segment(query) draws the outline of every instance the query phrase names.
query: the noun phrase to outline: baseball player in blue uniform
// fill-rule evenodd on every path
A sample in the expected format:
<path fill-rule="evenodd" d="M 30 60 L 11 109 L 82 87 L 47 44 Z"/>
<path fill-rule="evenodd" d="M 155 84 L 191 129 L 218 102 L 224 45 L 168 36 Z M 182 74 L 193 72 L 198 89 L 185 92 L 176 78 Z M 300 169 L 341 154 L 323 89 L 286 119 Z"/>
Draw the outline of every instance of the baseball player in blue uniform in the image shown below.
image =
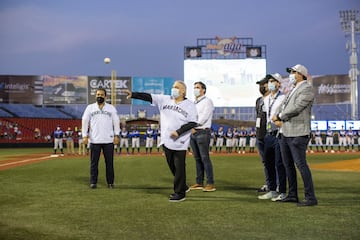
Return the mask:
<path fill-rule="evenodd" d="M 135 148 L 137 148 L 137 152 L 140 153 L 140 133 L 137 129 L 137 127 L 134 127 L 134 128 L 131 133 L 130 136 L 132 140 L 132 154 L 134 154 Z"/>
<path fill-rule="evenodd" d="M 146 153 L 146 154 L 150 153 L 151 155 L 153 146 L 154 138 L 154 133 L 155 135 L 153 128 L 152 130 L 150 126 L 149 126 L 146 131 L 145 139 L 146 143 L 145 145 Z"/>
<path fill-rule="evenodd" d="M 105 159 L 106 171 L 106 178 L 109 189 L 114 187 L 114 170 L 113 166 L 114 144 L 119 144 L 120 125 L 120 121 L 115 107 L 105 102 L 106 98 L 106 90 L 101 88 L 96 91 L 96 102 L 87 106 L 82 117 L 82 127 L 83 143 L 87 145 L 89 138 L 91 143 L 90 146 L 91 153 L 90 158 L 91 158 L 90 175 L 90 187 L 94 189 L 97 187 L 98 175 L 98 165 L 101 151 L 102 151 Z"/>
<path fill-rule="evenodd" d="M 120 137 L 121 138 L 120 142 L 120 146 L 119 148 L 120 154 L 122 153 L 122 149 L 125 145 L 126 149 L 128 155 L 129 153 L 129 133 L 125 127 L 124 126 L 121 130 Z"/>
<path fill-rule="evenodd" d="M 161 135 L 161 141 L 160 143 L 163 147 L 168 165 L 174 177 L 174 193 L 170 195 L 169 202 L 180 202 L 185 200 L 185 194 L 188 189 L 186 182 L 186 170 L 185 165 L 186 153 L 190 140 L 191 129 L 197 126 L 197 112 L 195 104 L 185 97 L 186 91 L 186 86 L 183 81 L 175 81 L 171 90 L 171 96 L 164 95 L 133 92 L 127 90 L 123 91 L 128 94 L 128 98 L 140 99 L 151 103 L 158 106 L 160 113 Z"/>
<path fill-rule="evenodd" d="M 62 131 L 60 126 L 57 126 L 57 127 L 53 134 L 54 138 L 54 154 L 56 154 L 58 147 L 60 150 L 62 155 L 64 155 L 63 148 L 63 144 L 64 132 Z"/>

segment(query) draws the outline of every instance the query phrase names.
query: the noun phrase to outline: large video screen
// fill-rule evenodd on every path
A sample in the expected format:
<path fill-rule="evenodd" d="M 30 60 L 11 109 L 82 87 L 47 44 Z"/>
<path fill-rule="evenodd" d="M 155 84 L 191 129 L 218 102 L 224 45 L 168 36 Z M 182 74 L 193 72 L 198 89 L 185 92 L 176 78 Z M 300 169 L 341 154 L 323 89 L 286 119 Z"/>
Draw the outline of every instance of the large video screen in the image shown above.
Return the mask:
<path fill-rule="evenodd" d="M 266 59 L 203 59 L 199 60 L 191 59 L 186 59 L 184 62 L 184 80 L 187 86 L 187 97 L 193 100 L 193 86 L 196 81 L 201 81 L 207 85 L 207 96 L 212 99 L 215 107 L 248 107 L 255 106 L 256 99 L 260 96 L 259 87 L 256 82 L 266 76 Z"/>

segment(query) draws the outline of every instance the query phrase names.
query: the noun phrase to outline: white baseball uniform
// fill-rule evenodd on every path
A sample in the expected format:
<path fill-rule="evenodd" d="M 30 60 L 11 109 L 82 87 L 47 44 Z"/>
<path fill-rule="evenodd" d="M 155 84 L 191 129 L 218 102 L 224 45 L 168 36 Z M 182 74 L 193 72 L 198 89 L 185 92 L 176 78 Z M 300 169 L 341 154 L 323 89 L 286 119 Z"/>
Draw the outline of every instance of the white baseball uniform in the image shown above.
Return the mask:
<path fill-rule="evenodd" d="M 161 132 L 161 140 L 160 145 L 165 144 L 166 147 L 173 150 L 187 150 L 190 140 L 191 130 L 181 135 L 176 139 L 171 138 L 171 133 L 176 130 L 181 126 L 190 122 L 197 122 L 197 112 L 195 104 L 191 101 L 187 99 L 177 104 L 175 102 L 171 97 L 172 96 L 164 95 L 151 94 L 153 104 L 158 106 L 160 112 Z"/>
<path fill-rule="evenodd" d="M 120 135 L 120 121 L 116 109 L 113 105 L 106 103 L 101 110 L 96 102 L 87 106 L 83 115 L 82 122 L 82 131 L 83 137 L 88 136 L 91 142 L 95 144 L 100 144 L 113 143 L 115 135 Z"/>

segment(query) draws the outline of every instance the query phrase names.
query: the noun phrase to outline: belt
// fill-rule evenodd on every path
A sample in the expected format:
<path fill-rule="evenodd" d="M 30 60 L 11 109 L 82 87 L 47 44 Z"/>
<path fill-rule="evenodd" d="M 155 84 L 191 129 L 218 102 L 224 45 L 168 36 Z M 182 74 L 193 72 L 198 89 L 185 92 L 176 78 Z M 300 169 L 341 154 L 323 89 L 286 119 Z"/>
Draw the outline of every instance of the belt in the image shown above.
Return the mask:
<path fill-rule="evenodd" d="M 193 130 L 198 131 L 207 131 L 211 129 L 209 128 L 196 128 Z"/>
<path fill-rule="evenodd" d="M 278 130 L 274 130 L 276 131 L 267 132 L 268 135 L 275 136 L 278 134 Z"/>
<path fill-rule="evenodd" d="M 201 129 L 197 128 L 199 129 L 194 129 L 193 135 L 202 134 L 207 134 L 208 131 L 209 133 L 210 129 L 208 128 Z"/>

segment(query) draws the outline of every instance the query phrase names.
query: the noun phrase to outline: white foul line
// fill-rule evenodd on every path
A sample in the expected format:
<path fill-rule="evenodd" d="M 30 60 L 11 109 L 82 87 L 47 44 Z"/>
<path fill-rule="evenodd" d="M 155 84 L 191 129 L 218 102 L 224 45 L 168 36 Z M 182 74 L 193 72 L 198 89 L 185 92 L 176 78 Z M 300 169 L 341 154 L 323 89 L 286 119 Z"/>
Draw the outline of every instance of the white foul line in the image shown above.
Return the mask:
<path fill-rule="evenodd" d="M 13 165 L 21 163 L 23 163 L 35 160 L 40 160 L 44 159 L 51 158 L 51 156 L 44 156 L 46 157 L 35 158 L 29 159 L 18 161 L 8 163 L 0 164 L 0 167 L 4 166 Z"/>

